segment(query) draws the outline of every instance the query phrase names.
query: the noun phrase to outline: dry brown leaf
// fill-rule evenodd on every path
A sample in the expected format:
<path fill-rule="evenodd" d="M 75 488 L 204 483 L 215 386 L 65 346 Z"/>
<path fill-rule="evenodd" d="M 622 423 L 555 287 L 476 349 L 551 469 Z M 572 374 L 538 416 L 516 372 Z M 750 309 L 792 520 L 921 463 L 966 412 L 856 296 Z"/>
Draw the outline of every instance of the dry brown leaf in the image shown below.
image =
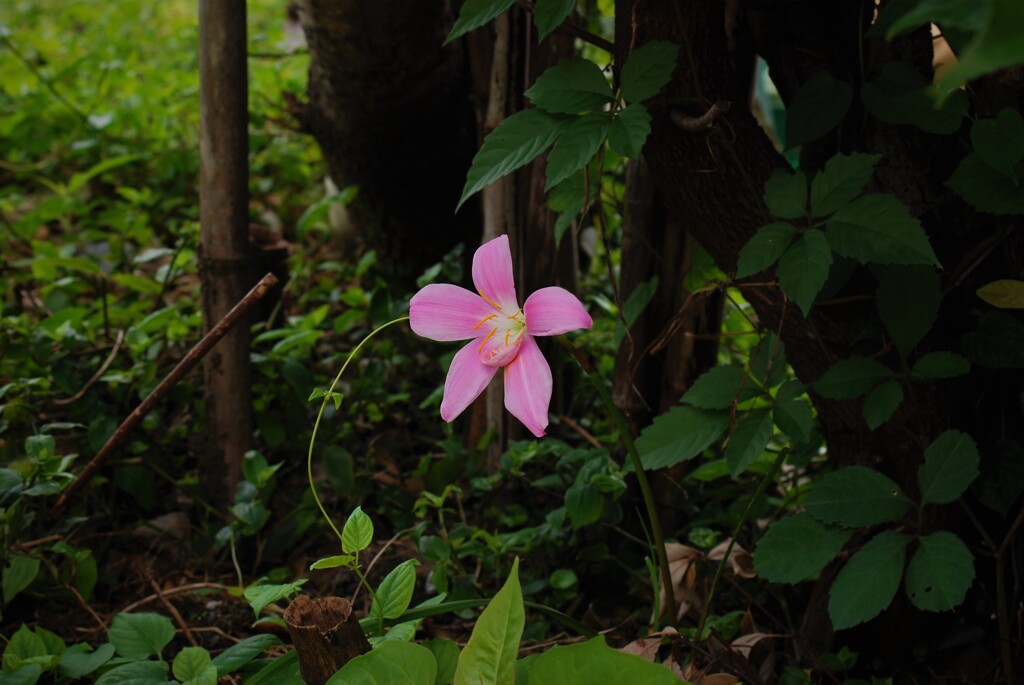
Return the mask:
<path fill-rule="evenodd" d="M 649 636 L 649 637 L 640 638 L 620 648 L 619 651 L 638 656 L 650 662 L 653 662 L 661 645 L 662 641 L 660 637 Z"/>
<path fill-rule="evenodd" d="M 706 675 L 694 681 L 693 680 L 694 685 L 736 685 L 740 682 L 738 678 L 730 674 L 724 673 L 715 673 Z"/>
<path fill-rule="evenodd" d="M 732 642 L 732 646 L 746 658 L 749 658 L 751 649 L 753 646 L 763 639 L 770 637 L 767 633 L 756 632 L 740 636 Z"/>
<path fill-rule="evenodd" d="M 752 555 L 738 544 L 734 544 L 729 555 L 729 564 L 734 575 L 744 578 L 753 578 L 757 576 L 752 559 Z M 713 561 L 720 561 L 724 558 L 726 550 L 731 542 L 731 538 L 719 544 L 708 553 L 707 558 Z"/>

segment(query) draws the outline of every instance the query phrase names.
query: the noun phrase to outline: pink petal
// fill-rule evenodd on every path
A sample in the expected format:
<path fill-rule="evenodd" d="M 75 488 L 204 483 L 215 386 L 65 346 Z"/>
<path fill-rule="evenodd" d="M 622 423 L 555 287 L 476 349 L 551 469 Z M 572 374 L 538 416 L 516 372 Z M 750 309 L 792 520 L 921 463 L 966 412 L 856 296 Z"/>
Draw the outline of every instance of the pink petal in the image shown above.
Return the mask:
<path fill-rule="evenodd" d="M 590 328 L 593 322 L 583 305 L 573 294 L 559 287 L 547 287 L 536 291 L 529 296 L 524 306 L 528 334 L 538 336 L 546 336 L 559 335 L 573 330 Z"/>
<path fill-rule="evenodd" d="M 524 335 L 519 353 L 513 361 L 505 367 L 504 380 L 504 400 L 506 409 L 519 420 L 537 437 L 542 437 L 548 424 L 548 410 L 552 393 L 552 375 L 549 366 L 532 336 Z"/>
<path fill-rule="evenodd" d="M 504 315 L 513 315 L 518 309 L 518 301 L 516 296 L 511 255 L 507 235 L 502 235 L 480 246 L 474 255 L 472 269 L 473 284 L 484 297 L 500 307 Z"/>
<path fill-rule="evenodd" d="M 465 410 L 483 391 L 496 373 L 498 367 L 486 366 L 480 361 L 477 350 L 480 345 L 474 340 L 458 351 L 453 359 L 446 378 L 440 411 L 441 417 L 449 423 Z"/>
<path fill-rule="evenodd" d="M 495 310 L 480 297 L 466 289 L 451 284 L 432 284 L 426 286 L 414 295 L 410 302 L 410 324 L 413 331 L 421 336 L 440 341 L 463 340 L 478 337 L 482 330 L 481 321 L 496 314 Z"/>

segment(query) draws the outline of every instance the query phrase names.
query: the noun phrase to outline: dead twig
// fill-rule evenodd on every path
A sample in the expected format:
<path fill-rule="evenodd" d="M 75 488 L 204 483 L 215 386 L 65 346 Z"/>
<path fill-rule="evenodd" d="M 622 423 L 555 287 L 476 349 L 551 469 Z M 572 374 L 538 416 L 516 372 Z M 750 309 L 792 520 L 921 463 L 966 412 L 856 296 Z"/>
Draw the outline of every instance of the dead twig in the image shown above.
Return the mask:
<path fill-rule="evenodd" d="M 86 392 L 105 374 L 117 355 L 124 338 L 125 333 L 124 329 L 120 329 L 118 333 L 111 352 L 99 368 L 80 390 L 69 398 L 52 400 L 54 404 L 60 406 L 70 405 L 85 395 Z"/>
<path fill-rule="evenodd" d="M 169 602 L 162 592 L 158 584 L 154 579 L 150 578 L 149 583 L 154 590 L 157 597 L 171 616 L 181 629 L 184 636 L 192 646 L 198 646 L 190 628 L 184 620 L 180 613 L 174 605 Z"/>
<path fill-rule="evenodd" d="M 589 432 L 569 417 L 564 415 L 559 415 L 559 419 L 569 427 L 575 431 L 587 442 L 594 447 L 599 449 L 603 448 L 602 444 Z"/>
<path fill-rule="evenodd" d="M 731 103 L 727 101 L 717 101 L 711 105 L 709 109 L 702 115 L 695 117 L 687 115 L 676 109 L 671 110 L 670 115 L 671 121 L 678 127 L 692 133 L 697 133 L 704 132 L 713 127 L 715 121 L 730 109 Z"/>
<path fill-rule="evenodd" d="M 216 583 L 207 583 L 205 582 L 179 586 L 162 591 L 162 596 L 166 597 L 178 594 L 186 593 L 202 589 L 215 589 L 220 590 L 225 593 L 229 592 L 229 588 L 224 585 Z M 161 595 L 153 594 L 130 604 L 120 610 L 119 613 L 130 613 L 136 609 L 144 605 L 159 599 Z"/>
<path fill-rule="evenodd" d="M 59 497 L 52 511 L 55 518 L 59 517 L 68 503 L 96 473 L 110 453 L 120 446 L 131 432 L 142 420 L 198 362 L 202 360 L 223 336 L 240 322 L 255 303 L 262 299 L 279 280 L 272 273 L 268 273 L 193 347 L 168 375 L 119 426 L 101 449 L 85 467 L 79 475 Z"/>

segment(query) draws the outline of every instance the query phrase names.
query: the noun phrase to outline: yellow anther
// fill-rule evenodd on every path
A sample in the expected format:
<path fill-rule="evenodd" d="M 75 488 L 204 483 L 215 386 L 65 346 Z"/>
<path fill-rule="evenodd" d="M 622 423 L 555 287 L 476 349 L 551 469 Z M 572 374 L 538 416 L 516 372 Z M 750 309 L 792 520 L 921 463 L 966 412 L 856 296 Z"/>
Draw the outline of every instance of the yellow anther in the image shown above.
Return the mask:
<path fill-rule="evenodd" d="M 482 290 L 478 290 L 478 292 L 483 299 L 489 304 L 495 308 L 500 311 L 502 308 L 501 306 L 492 300 L 486 295 L 484 294 Z"/>
<path fill-rule="evenodd" d="M 512 315 L 507 317 L 507 319 L 513 320 L 518 320 L 518 317 L 523 311 L 521 307 L 516 313 Z"/>
<path fill-rule="evenodd" d="M 484 337 L 478 349 L 478 354 L 482 353 L 483 347 L 488 341 L 497 331 L 497 327 L 495 327 Z"/>
<path fill-rule="evenodd" d="M 506 348 L 509 345 L 510 331 L 506 329 L 505 336 L 505 344 Z"/>
<path fill-rule="evenodd" d="M 482 326 L 486 321 L 491 320 L 497 318 L 498 314 L 492 314 L 482 319 L 474 326 L 472 330 L 475 330 Z"/>

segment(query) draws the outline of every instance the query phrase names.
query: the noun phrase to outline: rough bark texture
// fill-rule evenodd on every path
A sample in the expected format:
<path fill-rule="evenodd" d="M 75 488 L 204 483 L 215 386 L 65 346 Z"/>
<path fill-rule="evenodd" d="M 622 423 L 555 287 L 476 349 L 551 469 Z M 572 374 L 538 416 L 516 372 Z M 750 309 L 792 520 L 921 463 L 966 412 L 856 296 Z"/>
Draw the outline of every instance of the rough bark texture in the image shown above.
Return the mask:
<path fill-rule="evenodd" d="M 201 0 L 199 4 L 200 123 L 200 213 L 201 235 L 199 270 L 202 283 L 204 319 L 208 331 L 244 296 L 253 282 L 249 270 L 247 61 L 246 51 L 246 10 L 244 0 Z M 204 361 L 207 437 L 202 474 L 210 492 L 232 492 L 241 475 L 242 458 L 251 445 L 252 417 L 248 325 L 238 326 L 228 333 Z M 218 499 L 226 508 L 230 503 L 230 497 Z"/>
<path fill-rule="evenodd" d="M 469 163 L 476 148 L 463 51 L 458 42 L 445 47 L 441 46 L 453 20 L 447 0 L 396 0 L 388 2 L 366 2 L 362 0 L 300 0 L 297 4 L 310 51 L 309 100 L 304 122 L 320 143 L 330 173 L 337 186 L 359 185 L 361 191 L 349 211 L 356 231 L 381 252 L 386 264 L 395 274 L 411 280 L 458 243 L 479 240 L 478 210 L 471 205 L 454 214 Z"/>
<path fill-rule="evenodd" d="M 300 595 L 289 606 L 283 615 L 297 652 L 301 676 L 307 685 L 323 685 L 340 669 L 353 658 L 370 651 L 371 647 L 358 621 L 352 615 L 352 607 L 348 600 L 336 596 L 314 600 L 305 595 Z"/>

